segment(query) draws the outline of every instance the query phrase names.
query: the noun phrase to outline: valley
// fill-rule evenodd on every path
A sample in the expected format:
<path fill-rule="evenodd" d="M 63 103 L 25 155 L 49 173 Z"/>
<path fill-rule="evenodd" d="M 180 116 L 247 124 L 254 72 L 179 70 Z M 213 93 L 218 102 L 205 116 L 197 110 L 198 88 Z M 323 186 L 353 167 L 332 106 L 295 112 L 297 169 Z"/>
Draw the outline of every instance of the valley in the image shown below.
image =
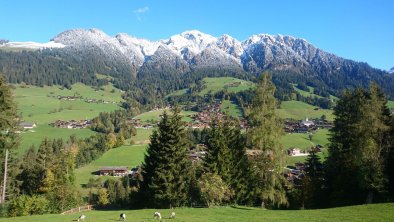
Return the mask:
<path fill-rule="evenodd" d="M 394 221 L 394 69 L 393 52 L 394 2 L 389 0 L 375 1 L 314 1 L 235 1 L 227 2 L 202 0 L 193 4 L 178 0 L 168 1 L 108 1 L 104 0 L 34 1 L 12 0 L 1 4 L 0 31 L 0 222 L 17 221 L 69 222 L 147 221 L 217 221 L 221 222 L 308 221 Z"/>
<path fill-rule="evenodd" d="M 62 138 L 66 141 L 71 135 L 75 135 L 79 138 L 86 138 L 96 133 L 88 128 L 84 129 L 55 128 L 49 124 L 57 120 L 89 120 L 94 117 L 100 112 L 109 112 L 120 108 L 119 103 L 123 101 L 119 90 L 110 85 L 104 86 L 99 89 L 94 89 L 81 83 L 73 85 L 71 89 L 66 89 L 59 86 L 50 86 L 40 87 L 15 85 L 15 99 L 18 104 L 19 111 L 24 121 L 35 123 L 36 127 L 32 129 L 22 131 L 21 135 L 22 139 L 19 151 L 21 156 L 33 143 L 37 149 L 43 138 L 56 139 Z M 133 117 L 139 121 L 139 125 L 135 125 L 137 134 L 120 147 L 111 149 L 100 158 L 76 170 L 76 184 L 85 196 L 89 190 L 85 187 L 90 178 L 98 178 L 94 174 L 100 167 L 111 166 L 126 166 L 130 169 L 142 163 L 145 150 L 152 132 L 164 111 L 169 112 L 169 108 L 157 108 Z M 201 89 L 197 94 L 202 97 L 215 94 L 222 91 L 237 93 L 254 88 L 254 83 L 234 78 L 223 77 L 225 78 L 203 78 Z M 332 111 L 323 109 L 315 110 L 315 106 L 298 101 L 283 101 L 278 111 L 281 118 L 286 119 L 303 120 L 307 117 L 311 119 L 319 118 L 324 114 L 329 121 L 333 120 Z M 325 129 L 321 129 L 313 133 L 312 141 L 306 133 L 286 133 L 281 140 L 285 149 L 296 147 L 303 151 L 307 151 L 313 146 L 320 145 L 325 147 L 319 155 L 324 159 L 327 154 L 326 148 L 328 143 L 327 136 L 329 132 Z M 243 118 L 243 109 L 234 101 L 225 99 L 220 102 L 219 111 L 235 118 Z M 193 123 L 193 118 L 199 113 L 195 111 L 183 111 L 181 112 L 182 120 L 189 124 Z M 287 161 L 290 165 L 305 161 L 306 156 L 290 156 Z M 179 92 L 190 92 L 195 85 L 191 87 L 168 95 L 168 97 L 185 95 Z M 188 106 L 196 105 L 189 102 Z M 132 140 L 134 145 L 129 145 Z M 88 102 L 93 100 L 98 102 Z"/>

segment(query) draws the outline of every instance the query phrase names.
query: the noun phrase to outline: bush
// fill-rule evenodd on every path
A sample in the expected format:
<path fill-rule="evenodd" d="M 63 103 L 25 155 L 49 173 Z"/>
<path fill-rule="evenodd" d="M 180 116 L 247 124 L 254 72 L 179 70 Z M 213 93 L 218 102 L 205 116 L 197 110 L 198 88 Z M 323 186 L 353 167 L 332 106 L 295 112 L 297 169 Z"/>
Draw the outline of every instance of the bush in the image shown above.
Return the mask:
<path fill-rule="evenodd" d="M 13 217 L 18 216 L 26 216 L 36 214 L 41 214 L 48 213 L 49 205 L 49 200 L 47 200 L 44 196 L 36 195 L 31 196 L 25 195 L 21 195 L 10 202 L 8 211 L 8 215 Z"/>
<path fill-rule="evenodd" d="M 215 205 L 219 205 L 224 201 L 228 201 L 232 197 L 234 193 L 233 192 L 229 187 L 222 179 L 219 175 L 211 173 L 204 173 L 198 182 L 198 186 L 200 190 L 202 197 L 205 201 L 209 208 L 210 207 Z"/>

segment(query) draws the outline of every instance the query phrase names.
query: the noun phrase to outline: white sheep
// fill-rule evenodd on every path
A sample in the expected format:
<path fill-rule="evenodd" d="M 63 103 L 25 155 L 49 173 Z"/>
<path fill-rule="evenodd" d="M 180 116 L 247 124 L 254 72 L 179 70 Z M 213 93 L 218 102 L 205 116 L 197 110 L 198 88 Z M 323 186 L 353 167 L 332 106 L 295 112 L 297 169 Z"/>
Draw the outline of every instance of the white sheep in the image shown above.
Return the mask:
<path fill-rule="evenodd" d="M 81 214 L 77 220 L 79 222 L 81 222 L 85 220 L 86 217 L 83 213 L 82 216 Z"/>
<path fill-rule="evenodd" d="M 126 219 L 126 214 L 125 213 L 121 213 L 120 216 L 119 220 L 125 221 Z"/>
<path fill-rule="evenodd" d="M 157 218 L 161 221 L 162 218 L 160 213 L 159 212 L 155 212 L 153 216 L 155 218 Z"/>
<path fill-rule="evenodd" d="M 174 219 L 175 217 L 175 212 L 172 212 L 169 217 L 169 219 Z"/>

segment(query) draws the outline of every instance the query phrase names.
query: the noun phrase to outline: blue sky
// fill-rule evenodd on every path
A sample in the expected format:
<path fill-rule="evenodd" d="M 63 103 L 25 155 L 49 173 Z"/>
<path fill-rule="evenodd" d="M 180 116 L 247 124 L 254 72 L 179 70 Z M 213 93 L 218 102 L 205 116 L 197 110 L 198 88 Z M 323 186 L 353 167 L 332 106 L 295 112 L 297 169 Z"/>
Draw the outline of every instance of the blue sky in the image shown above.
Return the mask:
<path fill-rule="evenodd" d="M 164 0 L 67 0 L 63 1 L 49 0 L 2 0 L 0 4 L 0 39 L 7 39 L 13 41 L 30 41 L 45 42 L 64 30 L 78 28 L 98 28 L 111 35 L 123 32 L 138 37 L 153 40 L 163 39 L 187 30 L 196 29 L 214 36 L 228 34 L 242 41 L 251 35 L 261 33 L 291 35 L 297 37 L 304 38 L 319 48 L 346 58 L 369 63 L 373 67 L 388 69 L 394 66 L 394 0 L 282 0 L 278 1 L 254 0 L 200 0 L 196 1 Z"/>

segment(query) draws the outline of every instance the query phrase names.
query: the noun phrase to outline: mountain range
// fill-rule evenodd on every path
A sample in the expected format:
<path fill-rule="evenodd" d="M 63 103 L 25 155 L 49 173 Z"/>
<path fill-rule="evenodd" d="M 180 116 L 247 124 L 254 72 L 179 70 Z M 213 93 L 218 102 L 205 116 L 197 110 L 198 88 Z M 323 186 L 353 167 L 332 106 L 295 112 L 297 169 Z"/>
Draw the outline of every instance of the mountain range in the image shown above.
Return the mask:
<path fill-rule="evenodd" d="M 361 86 L 366 87 L 371 80 L 377 82 L 389 95 L 394 96 L 394 91 L 387 88 L 394 88 L 393 76 L 386 71 L 370 67 L 367 63 L 358 62 L 342 58 L 320 49 L 303 39 L 290 36 L 261 34 L 251 36 L 244 41 L 240 41 L 228 35 L 216 37 L 195 30 L 182 32 L 167 39 L 152 41 L 134 37 L 124 33 L 110 36 L 98 29 L 76 29 L 65 31 L 57 35 L 48 43 L 39 44 L 30 42 L 26 43 L 7 41 L 0 42 L 0 49 L 14 48 L 39 49 L 28 53 L 33 53 L 45 55 L 41 60 L 45 60 L 47 56 L 56 56 L 61 58 L 72 57 L 72 61 L 83 61 L 85 66 L 90 66 L 86 70 L 90 72 L 103 73 L 129 81 L 142 81 L 156 77 L 155 82 L 162 80 L 174 80 L 192 75 L 202 70 L 206 73 L 218 71 L 224 75 L 241 74 L 247 76 L 254 76 L 264 71 L 271 71 L 279 77 L 294 82 L 304 82 L 310 85 L 318 85 L 334 94 L 345 88 Z M 10 69 L 1 62 L 2 58 L 0 56 L 0 72 L 4 73 L 12 81 L 16 81 L 10 75 Z M 70 60 L 65 66 L 72 72 L 74 66 Z M 12 68 L 12 73 L 26 72 Z M 175 85 L 174 89 L 181 87 Z M 338 86 L 338 81 L 343 82 Z M 19 81 L 27 81 L 23 78 Z M 50 69 L 45 72 L 51 73 Z M 22 75 L 26 77 L 26 73 Z"/>

